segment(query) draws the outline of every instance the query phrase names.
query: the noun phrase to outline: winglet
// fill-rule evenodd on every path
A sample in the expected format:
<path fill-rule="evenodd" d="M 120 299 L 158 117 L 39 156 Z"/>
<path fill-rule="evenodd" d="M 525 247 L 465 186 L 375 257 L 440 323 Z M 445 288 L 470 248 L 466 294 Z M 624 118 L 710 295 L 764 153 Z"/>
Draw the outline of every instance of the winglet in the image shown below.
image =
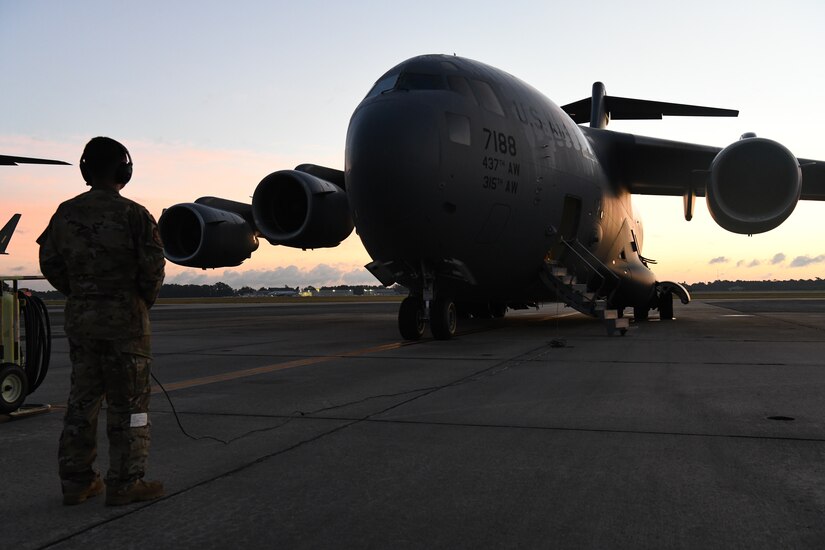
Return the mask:
<path fill-rule="evenodd" d="M 605 128 L 610 119 L 619 120 L 651 120 L 660 119 L 664 116 L 695 116 L 734 117 L 738 116 L 738 110 L 724 109 L 618 97 L 607 95 L 604 84 L 600 82 L 593 83 L 592 96 L 561 107 L 577 124 L 589 122 L 591 127 L 598 128 Z"/>
<path fill-rule="evenodd" d="M 6 249 L 19 221 L 21 214 L 13 214 L 11 218 L 1 230 L 0 228 L 0 254 L 7 255 Z"/>

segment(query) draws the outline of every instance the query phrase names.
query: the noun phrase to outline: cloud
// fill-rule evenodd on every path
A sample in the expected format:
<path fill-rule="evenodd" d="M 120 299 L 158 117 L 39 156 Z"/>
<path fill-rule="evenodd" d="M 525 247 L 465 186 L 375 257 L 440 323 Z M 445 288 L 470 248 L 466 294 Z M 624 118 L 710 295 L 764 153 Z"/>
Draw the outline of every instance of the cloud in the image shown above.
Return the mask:
<path fill-rule="evenodd" d="M 780 252 L 774 255 L 770 262 L 772 265 L 776 265 L 781 263 L 785 261 L 786 257 L 786 255 L 785 254 Z"/>
<path fill-rule="evenodd" d="M 825 262 L 825 255 L 821 255 L 811 258 L 813 257 L 807 256 L 798 256 L 791 262 L 790 267 L 804 267 L 813 264 Z"/>
<path fill-rule="evenodd" d="M 714 258 L 709 261 L 709 264 L 713 265 L 714 264 L 729 263 L 730 260 L 727 257 L 721 256 Z"/>
<path fill-rule="evenodd" d="M 749 261 L 742 259 L 744 260 L 740 260 L 736 263 L 736 267 L 740 267 L 751 268 L 755 267 L 760 266 L 762 262 L 760 260 L 754 259 L 748 262 Z"/>

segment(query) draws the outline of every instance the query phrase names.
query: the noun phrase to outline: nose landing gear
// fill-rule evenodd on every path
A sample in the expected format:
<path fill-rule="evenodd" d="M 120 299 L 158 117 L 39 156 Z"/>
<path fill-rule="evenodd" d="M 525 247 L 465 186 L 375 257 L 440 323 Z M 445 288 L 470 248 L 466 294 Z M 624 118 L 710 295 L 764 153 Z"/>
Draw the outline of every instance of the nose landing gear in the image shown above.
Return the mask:
<path fill-rule="evenodd" d="M 410 289 L 410 295 L 402 301 L 398 315 L 398 326 L 402 337 L 408 340 L 416 340 L 422 337 L 428 322 L 433 337 L 438 340 L 447 340 L 453 337 L 456 332 L 458 313 L 455 301 L 456 284 L 476 285 L 475 279 L 466 265 L 459 260 L 447 258 L 433 263 L 421 261 L 420 265 L 399 261 L 373 262 L 366 267 L 385 285 L 398 281 Z"/>
<path fill-rule="evenodd" d="M 408 296 L 402 301 L 398 315 L 398 326 L 402 337 L 407 340 L 417 340 L 423 335 L 425 328 L 426 315 L 425 310 L 425 304 L 421 298 L 413 296 Z"/>
<path fill-rule="evenodd" d="M 438 340 L 448 340 L 455 335 L 457 324 L 457 313 L 455 303 L 449 297 L 438 297 L 426 303 L 421 297 L 411 295 L 403 300 L 399 309 L 398 320 L 399 331 L 404 339 L 411 340 L 417 340 L 423 335 L 426 321 L 429 320 L 430 328 L 434 338 Z"/>
<path fill-rule="evenodd" d="M 431 331 L 435 339 L 440 340 L 445 340 L 449 339 L 455 334 L 457 325 L 457 313 L 455 304 L 450 298 L 440 297 L 430 302 L 429 313 Z"/>

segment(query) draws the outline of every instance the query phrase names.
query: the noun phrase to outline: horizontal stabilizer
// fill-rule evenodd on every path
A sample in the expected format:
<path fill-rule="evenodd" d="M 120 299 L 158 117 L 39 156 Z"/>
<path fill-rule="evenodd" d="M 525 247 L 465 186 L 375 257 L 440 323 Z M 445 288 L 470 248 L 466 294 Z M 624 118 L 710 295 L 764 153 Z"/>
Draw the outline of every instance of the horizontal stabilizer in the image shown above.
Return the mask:
<path fill-rule="evenodd" d="M 14 214 L 2 229 L 0 229 L 0 254 L 7 254 L 6 249 L 19 221 L 21 214 Z"/>
<path fill-rule="evenodd" d="M 619 97 L 606 95 L 604 85 L 598 82 L 593 85 L 593 96 L 561 107 L 577 124 L 591 122 L 591 127 L 604 128 L 609 120 L 653 120 L 660 119 L 664 116 L 697 116 L 720 117 L 738 117 L 738 110 L 725 109 L 645 100 Z"/>
<path fill-rule="evenodd" d="M 39 164 L 62 165 L 70 165 L 66 162 L 57 160 L 33 158 L 14 156 L 0 155 L 0 165 L 15 166 L 19 164 Z"/>

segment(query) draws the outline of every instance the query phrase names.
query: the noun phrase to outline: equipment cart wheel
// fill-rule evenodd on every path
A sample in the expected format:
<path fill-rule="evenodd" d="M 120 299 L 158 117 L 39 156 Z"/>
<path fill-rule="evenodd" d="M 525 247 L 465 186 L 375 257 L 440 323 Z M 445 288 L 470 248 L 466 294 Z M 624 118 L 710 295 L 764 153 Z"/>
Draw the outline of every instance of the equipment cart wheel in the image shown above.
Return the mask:
<path fill-rule="evenodd" d="M 437 298 L 430 303 L 430 327 L 434 338 L 438 340 L 448 340 L 455 334 L 457 325 L 457 316 L 456 307 L 453 301 L 447 298 Z"/>
<path fill-rule="evenodd" d="M 425 329 L 424 306 L 423 300 L 417 297 L 409 296 L 402 301 L 399 309 L 398 320 L 399 331 L 404 339 L 411 340 L 415 340 L 420 339 L 423 334 Z"/>
<path fill-rule="evenodd" d="M 28 394 L 28 383 L 27 376 L 24 370 L 16 364 L 10 363 L 0 364 L 0 414 L 8 414 L 20 408 Z"/>

